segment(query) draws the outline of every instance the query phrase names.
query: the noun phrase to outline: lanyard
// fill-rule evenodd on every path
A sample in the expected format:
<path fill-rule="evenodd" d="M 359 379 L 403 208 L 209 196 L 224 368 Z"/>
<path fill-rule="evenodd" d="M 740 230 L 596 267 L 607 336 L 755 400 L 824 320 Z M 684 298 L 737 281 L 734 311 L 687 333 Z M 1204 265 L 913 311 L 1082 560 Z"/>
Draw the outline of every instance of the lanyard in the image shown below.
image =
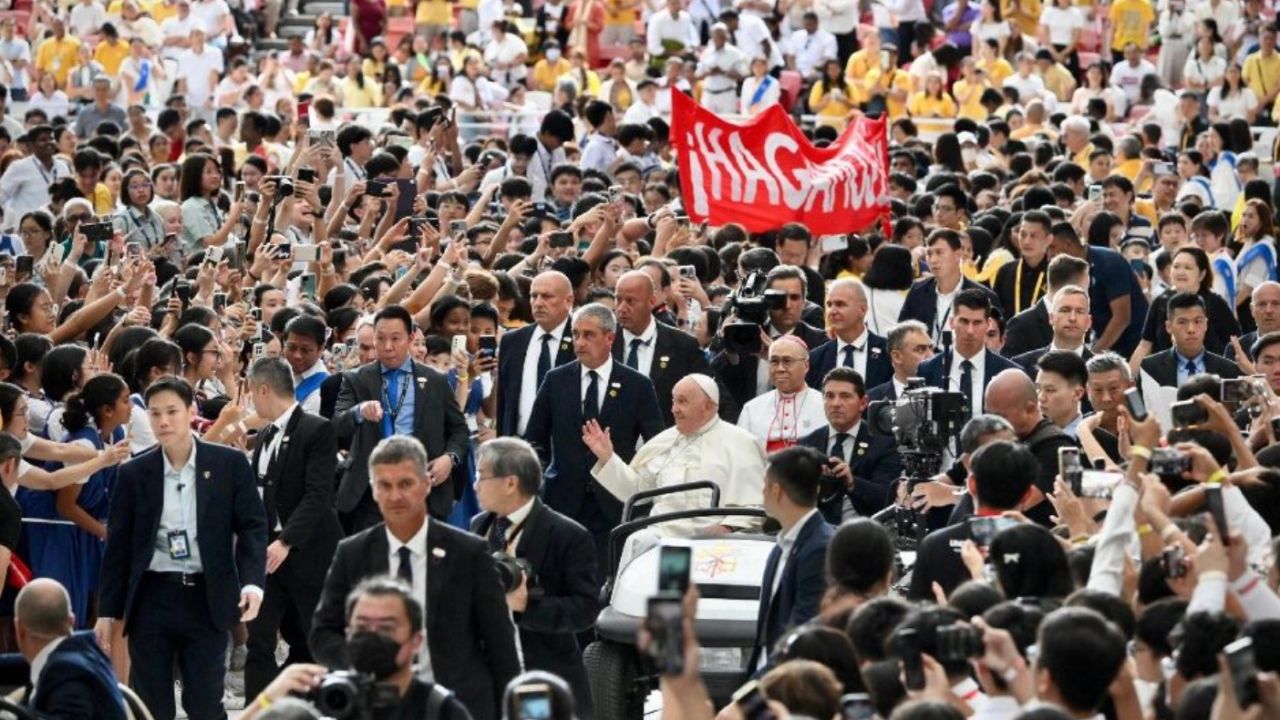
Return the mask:
<path fill-rule="evenodd" d="M 222 218 L 216 205 L 212 199 L 208 199 L 207 202 L 213 218 L 213 224 L 215 233 L 222 225 Z"/>
<path fill-rule="evenodd" d="M 147 249 L 155 247 L 159 238 L 153 237 L 150 230 L 154 229 L 151 224 L 145 216 L 141 220 L 136 216 L 133 209 L 129 208 L 127 212 L 127 216 L 134 225 L 137 231 L 142 237 L 145 242 L 144 244 Z"/>
<path fill-rule="evenodd" d="M 951 311 L 951 306 L 949 303 L 945 311 L 937 321 L 934 328 L 934 336 L 940 338 Z"/>
<path fill-rule="evenodd" d="M 37 169 L 45 183 L 46 190 L 53 183 L 56 178 L 57 172 L 57 162 L 55 159 L 53 163 L 53 168 L 51 173 L 46 173 L 42 164 L 38 158 L 34 157 L 32 159 L 33 164 Z"/>
<path fill-rule="evenodd" d="M 503 538 L 503 544 L 504 552 L 511 554 L 516 541 L 529 519 L 528 514 L 521 522 L 511 528 L 507 538 Z M 496 531 L 496 523 L 494 528 Z"/>
<path fill-rule="evenodd" d="M 1015 313 L 1021 312 L 1022 308 L 1021 292 L 1023 272 L 1025 265 L 1025 260 L 1019 259 L 1015 277 L 1015 295 L 1014 299 Z M 1041 272 L 1037 278 L 1029 303 L 1032 304 L 1036 303 L 1040 296 L 1043 286 L 1043 284 L 1046 273 Z"/>
<path fill-rule="evenodd" d="M 387 412 L 390 416 L 393 434 L 398 415 L 401 411 L 407 395 L 407 389 L 409 384 L 413 379 L 411 373 L 401 384 L 399 396 L 394 408 L 391 407 L 391 401 L 389 393 L 389 385 L 387 377 L 384 375 L 382 381 L 382 393 L 385 407 Z M 401 370 L 396 370 L 396 372 L 401 372 Z"/>

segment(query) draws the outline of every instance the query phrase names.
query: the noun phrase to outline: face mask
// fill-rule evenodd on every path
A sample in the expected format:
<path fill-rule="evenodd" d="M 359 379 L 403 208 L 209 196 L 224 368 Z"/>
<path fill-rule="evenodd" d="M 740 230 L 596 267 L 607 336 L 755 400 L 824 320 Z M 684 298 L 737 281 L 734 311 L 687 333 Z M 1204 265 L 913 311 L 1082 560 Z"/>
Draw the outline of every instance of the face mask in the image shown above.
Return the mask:
<path fill-rule="evenodd" d="M 395 673 L 398 669 L 398 656 L 401 645 L 394 640 L 372 631 L 357 631 L 347 640 L 347 650 L 352 668 L 358 672 L 372 675 L 378 680 L 383 680 Z"/>
<path fill-rule="evenodd" d="M 560 55 L 560 50 L 553 48 L 551 49 L 547 49 L 545 53 L 547 59 L 551 61 L 555 61 L 559 59 Z"/>
<path fill-rule="evenodd" d="M 961 152 L 963 161 L 967 163 L 971 163 L 975 161 L 977 156 L 976 150 L 969 148 L 962 148 Z"/>

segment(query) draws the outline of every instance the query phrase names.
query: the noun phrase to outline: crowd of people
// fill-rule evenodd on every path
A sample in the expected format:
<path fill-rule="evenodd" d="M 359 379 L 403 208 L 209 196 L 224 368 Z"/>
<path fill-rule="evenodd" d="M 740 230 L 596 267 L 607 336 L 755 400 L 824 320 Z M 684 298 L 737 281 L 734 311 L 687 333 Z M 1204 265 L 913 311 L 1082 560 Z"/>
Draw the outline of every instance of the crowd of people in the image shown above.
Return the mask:
<path fill-rule="evenodd" d="M 1280 717 L 1280 287 L 1273 152 L 1265 141 L 1280 115 L 1276 9 L 1260 0 L 983 1 L 639 0 L 352 0 L 343 13 L 316 13 L 306 0 L 65 0 L 15 4 L 0 16 L 0 296 L 0 570 L 0 683 L 37 717 L 174 719 L 318 717 L 341 689 L 382 717 L 509 719 L 630 718 L 658 704 L 663 718 L 880 718 L 884 720 L 1227 720 Z M 669 132 L 675 91 L 722 115 L 750 116 L 780 102 L 817 147 L 830 145 L 853 117 L 885 118 L 890 131 L 886 225 L 820 237 L 800 222 L 753 234 L 731 218 L 690 219 Z M 755 637 L 742 648 L 742 690 L 731 699 L 704 676 L 698 612 L 702 559 L 696 546 L 678 620 L 640 622 L 636 676 L 655 681 L 614 688 L 600 668 L 596 623 L 617 570 L 678 543 L 763 538 L 773 544 L 759 575 Z M 650 516 L 675 515 L 615 541 L 629 499 L 655 493 Z M 691 480 L 715 483 L 721 505 L 757 511 L 708 516 L 706 493 L 668 491 Z"/>

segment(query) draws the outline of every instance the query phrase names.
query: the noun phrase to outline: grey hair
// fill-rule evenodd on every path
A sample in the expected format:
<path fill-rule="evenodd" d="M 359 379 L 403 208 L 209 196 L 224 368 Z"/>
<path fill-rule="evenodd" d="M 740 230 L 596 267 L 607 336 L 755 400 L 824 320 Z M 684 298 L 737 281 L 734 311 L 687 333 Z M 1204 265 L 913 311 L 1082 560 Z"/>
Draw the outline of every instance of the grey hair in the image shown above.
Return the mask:
<path fill-rule="evenodd" d="M 886 336 L 888 351 L 900 350 L 904 347 L 907 335 L 914 331 L 922 333 L 928 336 L 929 332 L 927 327 L 923 322 L 915 320 L 907 320 L 899 323 L 891 328 Z"/>
<path fill-rule="evenodd" d="M 992 414 L 980 414 L 970 419 L 963 428 L 960 434 L 960 444 L 962 452 L 973 453 L 983 445 L 985 440 L 995 433 L 1008 432 L 1011 436 L 1016 437 L 1016 432 L 1010 423 L 1002 417 Z"/>
<path fill-rule="evenodd" d="M 1119 139 L 1116 149 L 1128 159 L 1134 159 L 1140 157 L 1142 148 L 1141 141 L 1137 138 L 1131 135 L 1125 135 Z"/>
<path fill-rule="evenodd" d="M 1068 295 L 1080 295 L 1085 297 L 1087 307 L 1089 304 L 1089 292 L 1077 284 L 1068 284 L 1059 289 L 1053 294 L 1051 306 L 1055 310 L 1063 298 Z"/>
<path fill-rule="evenodd" d="M 285 362 L 279 358 L 264 357 L 254 361 L 249 370 L 246 378 L 250 383 L 267 387 L 270 392 L 279 397 L 293 396 L 295 392 L 291 368 Z"/>
<path fill-rule="evenodd" d="M 394 435 L 380 441 L 371 452 L 368 461 L 369 477 L 374 477 L 373 468 L 378 465 L 393 465 L 408 461 L 413 462 L 420 477 L 425 478 L 428 471 L 428 462 L 427 453 L 421 442 L 413 436 L 401 435 Z"/>
<path fill-rule="evenodd" d="M 617 326 L 616 316 L 608 307 L 599 303 L 590 303 L 575 310 L 573 314 L 573 325 L 576 326 L 581 319 L 588 318 L 596 320 L 603 332 L 610 333 L 616 332 Z"/>
<path fill-rule="evenodd" d="M 526 441 L 517 437 L 498 437 L 488 441 L 479 447 L 476 461 L 478 465 L 486 465 L 493 476 L 498 477 L 516 476 L 518 480 L 518 486 L 521 493 L 530 497 L 536 495 L 541 488 L 542 474 L 540 461 L 533 447 Z"/>
<path fill-rule="evenodd" d="M 1086 134 L 1090 133 L 1090 124 L 1088 119 L 1079 115 L 1075 115 L 1065 119 L 1062 123 L 1061 128 L 1063 132 L 1072 131 L 1082 132 Z"/>
<path fill-rule="evenodd" d="M 1086 362 L 1087 372 L 1091 375 L 1114 371 L 1119 371 L 1126 382 L 1131 380 L 1130 370 L 1127 362 L 1119 355 L 1113 352 L 1105 352 L 1094 356 Z"/>
<path fill-rule="evenodd" d="M 848 287 L 855 291 L 864 305 L 868 303 L 868 297 L 865 286 L 859 280 L 852 278 L 844 278 L 833 281 L 828 287 L 827 292 L 829 296 L 831 291 L 841 287 Z"/>
<path fill-rule="evenodd" d="M 798 267 L 790 265 L 778 265 L 768 272 L 766 278 L 766 288 L 770 288 L 775 281 L 781 279 L 794 279 L 800 281 L 802 289 L 802 294 L 807 298 L 808 293 L 807 288 L 807 278 L 804 272 Z"/>

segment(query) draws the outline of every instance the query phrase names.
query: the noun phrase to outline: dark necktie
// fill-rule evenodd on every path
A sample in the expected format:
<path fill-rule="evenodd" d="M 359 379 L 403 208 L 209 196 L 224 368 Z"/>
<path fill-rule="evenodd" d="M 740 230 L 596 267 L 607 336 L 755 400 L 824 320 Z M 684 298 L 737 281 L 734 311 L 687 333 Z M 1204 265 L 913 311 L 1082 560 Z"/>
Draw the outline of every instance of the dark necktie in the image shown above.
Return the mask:
<path fill-rule="evenodd" d="M 265 428 L 259 436 L 260 458 L 271 451 L 271 445 L 279 429 L 273 422 Z M 267 456 L 268 468 L 269 473 L 271 463 L 274 461 L 274 456 Z M 259 469 L 255 467 L 255 471 Z"/>
<path fill-rule="evenodd" d="M 397 369 L 385 370 L 384 375 L 386 379 L 386 396 L 383 400 L 385 404 L 383 409 L 382 426 L 383 438 L 390 437 L 395 434 L 394 420 L 392 416 L 393 411 L 397 413 L 404 409 L 398 406 L 399 402 L 399 387 L 401 370 Z"/>
<path fill-rule="evenodd" d="M 411 559 L 412 552 L 407 546 L 403 546 L 398 550 L 399 558 L 399 566 L 397 572 L 398 577 L 411 587 L 413 582 L 413 573 Z"/>
<path fill-rule="evenodd" d="M 583 408 L 582 412 L 584 421 L 598 418 L 599 409 L 598 394 L 598 373 L 591 369 L 588 373 L 588 383 L 583 403 Z"/>
<path fill-rule="evenodd" d="M 843 363 L 843 367 L 854 368 L 855 366 L 853 354 L 858 349 L 851 345 L 846 345 L 843 349 L 844 358 Z"/>
<path fill-rule="evenodd" d="M 506 545 L 506 539 L 508 531 L 512 525 L 511 521 L 507 518 L 499 515 L 495 520 L 490 534 L 488 538 L 488 545 L 491 553 L 504 552 Z"/>
<path fill-rule="evenodd" d="M 841 433 L 835 434 L 835 443 L 831 451 L 831 456 L 847 462 L 847 452 L 845 447 L 845 443 L 850 437 L 848 433 Z"/>
<path fill-rule="evenodd" d="M 969 359 L 964 359 L 961 364 L 960 391 L 963 395 L 970 404 L 973 396 L 972 375 L 973 365 Z"/>
<path fill-rule="evenodd" d="M 625 364 L 633 369 L 639 369 L 639 365 L 638 350 L 640 346 L 648 344 L 640 338 L 633 338 L 630 342 L 630 348 Z"/>
<path fill-rule="evenodd" d="M 1197 368 L 1195 362 L 1192 360 L 1188 360 L 1185 367 L 1188 377 L 1195 375 L 1197 372 Z"/>
<path fill-rule="evenodd" d="M 541 339 L 541 347 L 539 356 L 537 361 L 536 376 L 536 381 L 537 387 L 540 387 L 546 374 L 550 370 L 552 362 L 550 345 L 549 344 L 553 337 L 550 333 L 544 333 Z"/>

